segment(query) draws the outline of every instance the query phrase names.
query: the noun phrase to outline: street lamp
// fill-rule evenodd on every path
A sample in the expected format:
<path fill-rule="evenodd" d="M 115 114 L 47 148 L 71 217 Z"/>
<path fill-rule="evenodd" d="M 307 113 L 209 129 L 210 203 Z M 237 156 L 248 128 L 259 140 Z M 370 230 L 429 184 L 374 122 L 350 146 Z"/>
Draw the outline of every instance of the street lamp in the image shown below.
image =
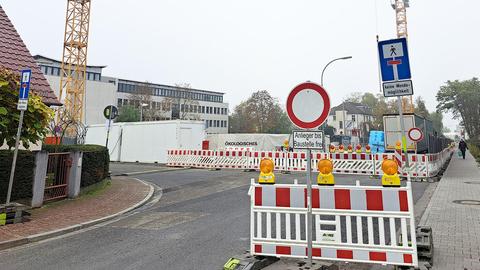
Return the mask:
<path fill-rule="evenodd" d="M 143 107 L 145 107 L 149 105 L 150 104 L 145 103 L 141 103 L 140 106 L 140 122 L 144 121 L 143 120 Z"/>
<path fill-rule="evenodd" d="M 322 71 L 321 76 L 321 84 L 323 88 L 323 81 L 324 73 L 327 67 L 332 63 L 339 60 L 347 60 L 352 58 L 352 56 L 345 56 L 347 57 L 342 57 L 331 60 L 330 62 L 326 64 Z"/>
<path fill-rule="evenodd" d="M 324 67 L 321 74 L 321 84 L 322 88 L 324 86 L 324 82 L 323 77 L 324 79 L 324 73 L 327 67 L 334 62 L 340 60 L 347 60 L 352 58 L 352 56 L 346 56 L 344 57 L 336 58 L 327 63 Z M 344 115 L 343 122 L 343 129 L 345 132 L 345 111 L 343 111 Z M 324 132 L 325 126 L 325 125 L 322 125 L 322 129 Z M 343 105 L 343 110 L 345 110 L 344 106 L 344 102 Z M 325 150 L 325 146 L 324 144 L 324 148 Z"/>

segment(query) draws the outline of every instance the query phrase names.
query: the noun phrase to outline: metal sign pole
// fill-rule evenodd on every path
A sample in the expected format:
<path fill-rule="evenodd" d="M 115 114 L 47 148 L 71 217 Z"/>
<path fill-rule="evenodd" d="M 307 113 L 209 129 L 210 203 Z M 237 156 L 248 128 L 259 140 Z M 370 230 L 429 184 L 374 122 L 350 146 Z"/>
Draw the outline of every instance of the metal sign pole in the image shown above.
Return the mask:
<path fill-rule="evenodd" d="M 8 189 L 7 193 L 6 202 L 7 206 L 10 203 L 12 187 L 13 185 L 14 175 L 16 164 L 18 152 L 20 136 L 23 123 L 24 114 L 24 110 L 21 110 L 20 113 L 19 125 L 18 128 L 16 138 L 14 154 L 12 164 L 10 176 Z"/>
<path fill-rule="evenodd" d="M 105 147 L 108 148 L 109 134 L 110 132 L 111 122 L 113 111 L 113 105 L 110 105 L 110 111 L 109 115 L 107 131 L 106 138 L 106 143 Z"/>
<path fill-rule="evenodd" d="M 405 160 L 406 160 L 405 164 L 405 168 L 407 172 L 407 176 L 409 179 L 409 161 L 408 156 L 407 145 L 405 126 L 403 114 L 402 98 L 401 96 L 397 96 L 397 100 L 399 113 L 401 133 L 401 140 L 402 146 L 405 156 Z M 393 64 L 393 67 L 394 81 L 397 82 L 399 77 L 397 64 Z M 392 59 L 395 60 L 395 57 Z"/>
<path fill-rule="evenodd" d="M 307 244 L 308 260 L 311 268 L 312 264 L 312 208 L 311 199 L 312 189 L 311 178 L 312 174 L 311 165 L 311 149 L 307 149 L 307 237 L 306 235 L 307 240 Z"/>

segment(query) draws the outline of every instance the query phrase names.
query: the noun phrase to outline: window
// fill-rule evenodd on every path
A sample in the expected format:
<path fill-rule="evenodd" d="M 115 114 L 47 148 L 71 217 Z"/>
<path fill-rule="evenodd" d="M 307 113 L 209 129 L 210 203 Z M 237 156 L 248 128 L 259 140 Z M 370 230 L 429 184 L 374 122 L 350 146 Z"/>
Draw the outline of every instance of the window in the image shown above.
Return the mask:
<path fill-rule="evenodd" d="M 205 113 L 205 106 L 201 106 L 201 113 Z"/>
<path fill-rule="evenodd" d="M 339 121 L 339 128 L 342 129 L 343 129 L 343 121 Z"/>
<path fill-rule="evenodd" d="M 117 104 L 120 108 L 122 105 L 122 99 L 118 99 L 117 102 Z"/>
<path fill-rule="evenodd" d="M 355 122 L 356 120 L 356 115 L 352 115 L 351 118 L 352 118 L 352 122 Z"/>
<path fill-rule="evenodd" d="M 333 121 L 336 121 L 336 115 L 334 113 L 333 117 Z"/>
<path fill-rule="evenodd" d="M 209 127 L 212 127 L 212 120 L 208 120 L 209 124 Z"/>

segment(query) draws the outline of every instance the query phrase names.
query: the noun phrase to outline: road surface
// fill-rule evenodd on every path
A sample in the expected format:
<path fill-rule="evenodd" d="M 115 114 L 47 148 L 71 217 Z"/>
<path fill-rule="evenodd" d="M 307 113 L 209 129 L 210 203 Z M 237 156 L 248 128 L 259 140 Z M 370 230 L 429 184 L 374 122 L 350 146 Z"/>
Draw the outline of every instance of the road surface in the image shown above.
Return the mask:
<path fill-rule="evenodd" d="M 1 269 L 13 270 L 32 269 L 133 269 L 203 269 L 208 270 L 221 268 L 228 258 L 245 252 L 249 247 L 249 199 L 247 192 L 251 178 L 259 175 L 255 172 L 244 172 L 237 170 L 229 170 L 213 171 L 193 169 L 136 175 L 135 177 L 152 183 L 162 188 L 163 194 L 160 200 L 142 208 L 113 222 L 95 228 L 50 240 L 32 244 L 1 252 L 2 264 Z M 355 179 L 359 179 L 363 185 L 370 184 L 379 184 L 380 180 L 373 180 L 367 177 L 351 176 L 336 176 L 337 184 L 353 184 Z M 305 174 L 299 173 L 289 175 L 277 174 L 277 182 L 291 182 L 297 177 L 302 184 Z M 413 183 L 413 193 L 415 202 L 422 196 L 428 183 Z"/>

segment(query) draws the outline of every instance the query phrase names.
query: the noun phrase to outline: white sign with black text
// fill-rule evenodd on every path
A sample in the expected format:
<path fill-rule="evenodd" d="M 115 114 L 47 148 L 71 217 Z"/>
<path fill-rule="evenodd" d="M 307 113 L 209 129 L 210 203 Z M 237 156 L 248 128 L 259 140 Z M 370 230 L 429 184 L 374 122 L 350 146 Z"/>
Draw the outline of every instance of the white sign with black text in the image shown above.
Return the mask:
<path fill-rule="evenodd" d="M 293 145 L 292 145 L 294 149 L 307 149 L 322 150 L 323 148 L 323 132 L 321 131 L 293 131 Z"/>
<path fill-rule="evenodd" d="M 393 97 L 400 96 L 413 95 L 413 88 L 412 81 L 410 80 L 402 80 L 404 81 L 399 81 L 387 82 L 383 83 L 384 96 L 387 97 Z"/>

